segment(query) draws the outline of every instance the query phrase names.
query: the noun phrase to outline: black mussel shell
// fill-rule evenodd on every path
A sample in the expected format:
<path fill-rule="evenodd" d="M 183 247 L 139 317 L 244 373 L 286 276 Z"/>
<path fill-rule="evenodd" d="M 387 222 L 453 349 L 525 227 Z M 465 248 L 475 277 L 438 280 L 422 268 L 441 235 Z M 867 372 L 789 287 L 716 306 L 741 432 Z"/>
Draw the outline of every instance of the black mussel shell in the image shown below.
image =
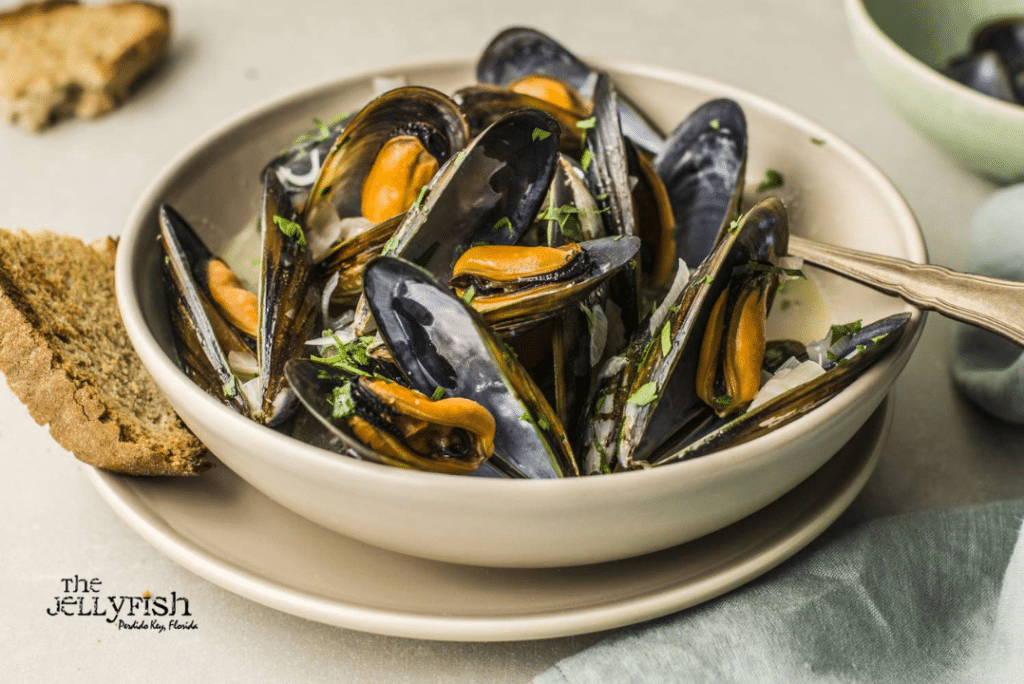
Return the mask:
<path fill-rule="evenodd" d="M 727 286 L 732 271 L 753 261 L 773 263 L 786 252 L 788 245 L 788 221 L 784 205 L 775 198 L 766 198 L 744 215 L 735 230 L 724 232 L 722 240 L 683 286 L 675 285 L 654 314 L 647 319 L 630 341 L 618 371 L 609 375 L 602 383 L 590 411 L 585 472 L 589 473 L 612 467 L 628 469 L 643 461 L 661 444 L 680 429 L 706 417 L 707 409 L 697 396 L 695 386 L 700 344 L 714 303 Z"/>
<path fill-rule="evenodd" d="M 592 161 L 586 168 L 587 179 L 598 201 L 607 234 L 611 236 L 638 236 L 631 184 L 629 174 L 628 144 L 623 138 L 617 102 L 617 94 L 607 74 L 601 73 L 598 77 L 594 94 L 594 124 L 587 136 L 586 147 L 592 154 Z M 622 311 L 623 323 L 628 336 L 636 330 L 640 316 L 640 265 L 636 262 L 618 274 L 612 285 L 612 297 Z"/>
<path fill-rule="evenodd" d="M 738 214 L 742 196 L 747 149 L 747 125 L 742 109 L 732 100 L 718 99 L 705 103 L 689 115 L 669 136 L 664 149 L 654 160 L 654 166 L 668 193 L 675 221 L 676 254 L 691 268 L 696 268 L 712 250 L 721 233 Z"/>
<path fill-rule="evenodd" d="M 1004 63 L 994 51 L 986 51 L 976 54 L 972 54 L 952 59 L 943 73 L 964 85 L 979 92 L 1005 101 L 1016 102 L 1014 85 L 1011 76 Z"/>
<path fill-rule="evenodd" d="M 477 77 L 480 82 L 504 86 L 525 76 L 536 74 L 546 74 L 557 78 L 569 84 L 585 97 L 590 96 L 593 88 L 594 71 L 556 41 L 541 32 L 529 28 L 513 27 L 500 32 L 485 49 L 477 65 Z M 664 137 L 655 125 L 633 104 L 623 97 L 617 103 L 622 121 L 622 129 L 625 135 L 643 149 L 653 154 L 661 150 Z"/>
<path fill-rule="evenodd" d="M 985 26 L 976 33 L 972 43 L 972 52 L 978 53 L 990 50 L 996 52 L 1011 72 L 1018 72 L 1024 69 L 1024 18 L 1016 17 L 995 21 Z"/>
<path fill-rule="evenodd" d="M 683 447 L 664 448 L 651 458 L 652 465 L 661 465 L 695 457 L 747 442 L 789 423 L 824 403 L 851 384 L 866 369 L 899 341 L 911 316 L 907 313 L 889 317 L 864 328 L 864 335 L 855 335 L 856 341 L 845 354 L 841 354 L 839 363 L 826 364 L 826 373 L 811 381 L 795 387 L 751 411 L 734 418 L 711 421 L 695 434 L 690 436 Z"/>
<path fill-rule="evenodd" d="M 455 261 L 464 251 L 477 242 L 509 245 L 517 242 L 536 217 L 552 180 L 558 160 L 559 132 L 557 123 L 549 116 L 537 110 L 524 110 L 503 117 L 484 131 L 439 172 L 428 188 L 422 205 L 410 211 L 395 235 L 392 248 L 386 253 L 401 257 L 422 266 L 443 282 L 449 281 Z M 537 130 L 550 134 L 541 137 Z"/>
<path fill-rule="evenodd" d="M 306 341 L 313 337 L 319 313 L 319 291 L 312 286 L 312 265 L 308 245 L 301 234 L 287 235 L 277 222 L 297 223 L 298 215 L 277 175 L 266 175 L 261 219 L 263 261 L 258 297 L 260 304 L 259 326 L 260 332 L 257 354 L 260 371 L 263 421 L 271 425 L 280 423 L 298 407 L 284 376 L 285 362 L 303 355 Z"/>
<path fill-rule="evenodd" d="M 502 342 L 493 336 L 475 313 L 424 270 L 405 260 L 392 257 L 380 257 L 369 264 L 364 274 L 365 295 L 381 334 L 400 368 L 414 388 L 428 395 L 443 387 L 447 396 L 464 397 L 478 402 L 490 411 L 496 420 L 495 452 L 489 462 L 511 475 L 535 478 L 549 478 L 575 474 L 575 463 L 561 424 L 539 390 Z"/>

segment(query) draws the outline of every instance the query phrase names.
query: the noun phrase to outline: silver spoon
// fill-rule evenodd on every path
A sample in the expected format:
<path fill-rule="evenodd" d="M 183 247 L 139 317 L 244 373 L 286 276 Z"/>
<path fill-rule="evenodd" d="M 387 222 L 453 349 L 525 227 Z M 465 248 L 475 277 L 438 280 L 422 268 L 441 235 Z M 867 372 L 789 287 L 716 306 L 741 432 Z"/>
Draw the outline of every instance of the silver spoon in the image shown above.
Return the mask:
<path fill-rule="evenodd" d="M 802 257 L 805 261 L 888 294 L 897 296 L 922 309 L 935 311 L 945 316 L 992 332 L 1024 347 L 1024 283 L 959 272 L 937 265 L 913 263 L 902 259 L 873 254 L 817 242 L 796 236 L 789 236 L 789 251 L 791 255 Z"/>

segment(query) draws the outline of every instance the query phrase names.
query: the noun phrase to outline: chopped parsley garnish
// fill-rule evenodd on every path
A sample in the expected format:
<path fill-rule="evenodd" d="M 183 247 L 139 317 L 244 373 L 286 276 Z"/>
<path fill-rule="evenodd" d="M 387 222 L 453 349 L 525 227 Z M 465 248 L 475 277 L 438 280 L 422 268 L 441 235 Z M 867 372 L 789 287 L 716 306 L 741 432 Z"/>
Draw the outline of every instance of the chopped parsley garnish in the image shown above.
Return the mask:
<path fill-rule="evenodd" d="M 538 127 L 534 127 L 532 134 L 532 141 L 542 141 L 546 139 L 551 135 L 550 131 Z"/>
<path fill-rule="evenodd" d="M 585 130 L 592 129 L 596 123 L 596 119 L 595 115 L 590 117 L 579 121 L 575 124 L 577 128 Z"/>
<path fill-rule="evenodd" d="M 237 395 L 237 390 L 236 383 L 234 379 L 227 381 L 222 387 L 222 390 L 225 397 L 230 399 Z"/>
<path fill-rule="evenodd" d="M 355 410 L 354 402 L 351 395 L 351 384 L 347 382 L 339 386 L 333 388 L 331 394 L 328 398 L 328 404 L 331 409 L 331 417 L 336 420 L 352 415 Z"/>
<path fill-rule="evenodd" d="M 764 264 L 753 261 L 747 263 L 747 268 L 752 271 L 767 273 L 771 275 L 796 277 L 806 279 L 805 273 L 798 269 L 788 269 L 768 264 Z"/>
<path fill-rule="evenodd" d="M 583 151 L 581 158 L 581 165 L 585 172 L 589 167 L 593 160 L 593 154 L 589 148 L 588 148 Z"/>
<path fill-rule="evenodd" d="M 770 168 L 766 170 L 762 179 L 757 187 L 757 192 L 764 192 L 768 190 L 775 189 L 783 186 L 784 182 L 784 178 L 780 172 Z"/>
<path fill-rule="evenodd" d="M 861 353 L 865 351 L 866 347 L 866 345 L 860 344 L 856 346 L 856 353 L 860 354 Z"/>
<path fill-rule="evenodd" d="M 666 321 L 662 328 L 660 337 L 662 354 L 663 357 L 667 357 L 672 347 L 671 338 L 671 326 L 670 321 Z"/>
<path fill-rule="evenodd" d="M 428 191 L 428 185 L 425 184 L 420 190 L 414 203 L 414 208 L 421 208 L 424 200 Z"/>
<path fill-rule="evenodd" d="M 733 397 L 729 395 L 721 395 L 713 398 L 712 402 L 716 408 L 722 409 L 730 406 L 733 402 Z"/>
<path fill-rule="evenodd" d="M 285 236 L 296 239 L 300 248 L 304 248 L 308 245 L 301 226 L 297 223 L 281 216 L 276 215 L 272 218 L 274 222 Z"/>
<path fill-rule="evenodd" d="M 730 234 L 735 234 L 739 229 L 742 216 L 740 216 L 730 222 L 729 226 L 727 230 Z"/>
<path fill-rule="evenodd" d="M 785 311 L 789 309 L 792 304 L 791 300 L 787 299 L 780 300 L 780 307 L 781 311 Z"/>
<path fill-rule="evenodd" d="M 871 338 L 871 342 L 875 344 L 884 339 L 888 336 L 888 333 L 887 333 L 874 337 Z"/>
<path fill-rule="evenodd" d="M 169 267 L 170 261 L 169 257 L 165 255 L 163 259 L 163 261 L 164 265 L 168 265 Z"/>
<path fill-rule="evenodd" d="M 446 391 L 444 387 L 438 386 L 434 391 L 431 397 L 431 401 L 437 401 L 441 399 L 445 396 Z"/>
<path fill-rule="evenodd" d="M 462 296 L 463 301 L 468 304 L 472 301 L 476 294 L 475 285 L 470 285 L 464 292 Z"/>
<path fill-rule="evenodd" d="M 594 447 L 600 456 L 600 469 L 602 473 L 610 474 L 611 472 L 608 455 L 602 444 L 598 440 L 596 436 L 591 440 Z"/>
<path fill-rule="evenodd" d="M 608 208 L 597 210 L 582 210 L 570 204 L 566 204 L 558 207 L 550 205 L 538 216 L 538 220 L 557 221 L 563 234 L 572 240 L 579 241 L 583 239 L 582 227 L 578 215 L 599 214 L 608 210 Z"/>
<path fill-rule="evenodd" d="M 704 276 L 697 281 L 698 284 L 710 284 L 714 281 L 714 277 L 710 274 Z"/>
<path fill-rule="evenodd" d="M 645 406 L 653 402 L 657 397 L 657 382 L 648 382 L 640 387 L 637 391 L 632 394 L 627 401 L 630 405 Z"/>
<path fill-rule="evenodd" d="M 770 366 L 780 363 L 782 360 L 783 350 L 778 347 L 768 347 L 765 351 L 763 362 L 763 365 Z"/>
<path fill-rule="evenodd" d="M 413 210 L 421 209 L 426 195 L 428 190 L 427 184 L 424 184 L 421 188 L 417 197 L 411 208 Z"/>
<path fill-rule="evenodd" d="M 862 324 L 862 319 L 857 320 L 849 323 L 843 324 L 831 325 L 829 333 L 829 342 L 830 346 L 835 344 L 846 335 L 852 335 L 860 331 Z"/>
<path fill-rule="evenodd" d="M 289 145 L 294 146 L 298 146 L 303 144 L 307 142 L 313 138 L 313 133 L 307 132 L 294 137 Z"/>
<path fill-rule="evenodd" d="M 720 123 L 718 119 L 716 118 L 717 119 L 712 119 L 709 123 L 709 127 L 714 130 L 719 130 L 720 128 Z"/>
<path fill-rule="evenodd" d="M 827 142 L 823 139 L 818 138 L 814 137 L 811 137 L 810 140 L 813 144 L 820 146 L 825 144 Z"/>
<path fill-rule="evenodd" d="M 608 193 L 604 193 L 597 195 L 593 198 L 598 201 L 604 201 L 608 199 L 609 195 Z"/>
<path fill-rule="evenodd" d="M 318 118 L 314 117 L 312 120 L 313 124 L 317 127 L 319 134 L 318 140 L 324 140 L 330 137 L 330 131 L 328 125 L 326 124 Z"/>
<path fill-rule="evenodd" d="M 460 150 L 457 154 L 453 163 L 455 168 L 457 168 L 461 165 L 465 158 L 466 154 L 465 150 Z"/>
<path fill-rule="evenodd" d="M 369 357 L 366 350 L 373 340 L 373 336 L 358 337 L 348 343 L 344 343 L 329 329 L 324 336 L 332 337 L 334 341 L 334 354 L 325 357 L 311 356 L 311 360 L 326 364 L 353 375 L 369 376 L 369 373 L 365 369 L 369 367 Z"/>
<path fill-rule="evenodd" d="M 327 124 L 329 127 L 336 125 L 340 123 L 351 115 L 351 111 L 346 111 L 339 114 L 330 120 Z"/>
<path fill-rule="evenodd" d="M 522 415 L 520 419 L 531 423 L 543 430 L 547 430 L 551 428 L 550 424 L 543 415 L 540 415 L 536 421 L 527 409 Z"/>
<path fill-rule="evenodd" d="M 578 305 L 579 308 L 586 317 L 590 334 L 593 334 L 593 332 L 595 321 L 594 314 L 591 309 L 584 304 L 583 302 Z"/>
<path fill-rule="evenodd" d="M 505 216 L 507 217 L 503 217 L 494 224 L 493 230 L 497 231 L 503 228 L 507 228 L 511 237 L 515 235 L 514 227 L 509 217 Z"/>
<path fill-rule="evenodd" d="M 398 237 L 397 232 L 386 242 L 381 252 L 381 255 L 388 255 L 392 253 L 397 249 L 398 245 Z"/>

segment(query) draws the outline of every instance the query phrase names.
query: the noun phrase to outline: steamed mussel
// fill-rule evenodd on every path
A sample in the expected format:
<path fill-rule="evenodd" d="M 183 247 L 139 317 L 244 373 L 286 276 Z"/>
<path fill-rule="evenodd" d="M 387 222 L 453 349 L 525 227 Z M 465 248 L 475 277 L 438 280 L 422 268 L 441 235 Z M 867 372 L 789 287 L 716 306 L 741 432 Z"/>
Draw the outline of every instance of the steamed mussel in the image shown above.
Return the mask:
<path fill-rule="evenodd" d="M 899 339 L 908 317 L 838 327 L 818 341 L 768 340 L 766 322 L 779 290 L 803 273 L 787 257 L 789 223 L 786 208 L 776 197 L 744 204 L 748 131 L 742 108 L 730 99 L 715 99 L 700 106 L 665 137 L 605 74 L 578 59 L 552 39 L 531 29 L 508 29 L 492 40 L 477 66 L 480 82 L 449 96 L 422 86 L 398 87 L 296 142 L 264 167 L 259 280 L 254 292 L 198 238 L 181 214 L 165 205 L 159 215 L 170 314 L 182 365 L 193 380 L 247 417 L 295 434 L 321 430 L 324 443 L 349 456 L 393 466 L 484 477 L 555 478 L 659 466 L 741 443 L 798 417 L 831 398 Z"/>

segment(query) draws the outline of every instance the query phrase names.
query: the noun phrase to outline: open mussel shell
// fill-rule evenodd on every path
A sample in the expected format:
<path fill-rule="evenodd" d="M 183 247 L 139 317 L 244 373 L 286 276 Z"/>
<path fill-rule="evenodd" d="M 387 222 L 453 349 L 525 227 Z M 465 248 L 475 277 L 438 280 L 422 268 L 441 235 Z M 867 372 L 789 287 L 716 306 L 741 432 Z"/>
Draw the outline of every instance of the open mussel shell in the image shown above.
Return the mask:
<path fill-rule="evenodd" d="M 285 366 L 285 375 L 302 403 L 313 416 L 360 458 L 387 465 L 451 474 L 464 474 L 476 471 L 493 452 L 494 419 L 486 410 L 473 402 L 459 398 L 434 400 L 427 396 L 394 382 L 366 376 L 355 376 L 328 365 L 305 360 L 292 360 Z"/>
<path fill-rule="evenodd" d="M 691 436 L 685 446 L 664 448 L 651 458 L 651 465 L 662 465 L 703 455 L 752 440 L 791 422 L 827 401 L 852 383 L 868 367 L 899 341 L 911 316 L 908 312 L 888 317 L 862 329 L 862 334 L 855 335 L 847 350 L 839 355 L 836 361 L 827 365 L 825 374 L 792 389 L 750 411 L 730 419 L 712 421 L 700 431 L 695 439 Z"/>
<path fill-rule="evenodd" d="M 686 430 L 706 417 L 707 409 L 697 396 L 695 386 L 699 348 L 714 303 L 727 286 L 732 270 L 753 261 L 773 263 L 786 252 L 788 244 L 788 221 L 784 205 L 774 197 L 759 203 L 743 216 L 735 230 L 726 232 L 711 254 L 684 284 L 678 276 L 664 301 L 632 338 L 625 353 L 612 359 L 592 406 L 586 440 L 585 471 L 589 473 L 606 470 L 614 465 L 625 470 L 643 462 L 654 449 L 679 430 Z"/>
<path fill-rule="evenodd" d="M 594 124 L 587 136 L 586 145 L 594 157 L 586 169 L 588 181 L 598 200 L 607 234 L 611 236 L 638 236 L 626 147 L 620 126 L 616 92 L 608 76 L 602 72 L 597 79 L 594 94 Z M 640 268 L 638 262 L 620 273 L 612 287 L 612 296 L 622 311 L 625 330 L 629 335 L 636 329 L 640 315 Z"/>
<path fill-rule="evenodd" d="M 551 183 L 557 165 L 559 139 L 558 126 L 551 117 L 537 110 L 524 110 L 503 117 L 486 129 L 444 166 L 427 188 L 422 202 L 410 210 L 381 254 L 401 257 L 425 268 L 443 283 L 450 280 L 455 262 L 467 248 L 478 243 L 508 245 L 517 243 L 533 222 Z M 371 311 L 362 297 L 356 307 L 355 329 L 361 334 L 373 332 Z"/>
<path fill-rule="evenodd" d="M 302 221 L 313 249 L 313 259 L 318 262 L 333 243 L 347 238 L 340 223 L 342 219 L 362 216 L 364 184 L 385 144 L 398 137 L 411 137 L 441 166 L 467 143 L 468 129 L 457 106 L 444 94 L 432 89 L 418 86 L 408 86 L 387 92 L 366 105 L 349 123 L 330 149 L 302 212 Z M 419 188 L 411 190 L 413 198 Z M 405 212 L 406 206 L 395 213 Z"/>
<path fill-rule="evenodd" d="M 728 288 L 713 305 L 701 346 L 696 380 L 697 394 L 720 416 L 735 414 L 745 409 L 756 396 L 761 384 L 761 373 L 765 355 L 767 318 L 779 281 L 778 274 L 739 266 L 733 273 Z"/>
<path fill-rule="evenodd" d="M 175 340 L 175 345 L 187 375 L 207 392 L 244 415 L 250 415 L 251 409 L 228 361 L 230 353 L 248 357 L 254 356 L 248 340 L 218 312 L 205 288 L 194 276 L 195 271 L 203 273 L 213 255 L 181 215 L 166 203 L 160 207 L 158 217 L 161 244 L 165 253 L 164 272 L 170 307 L 171 325 Z"/>
<path fill-rule="evenodd" d="M 747 125 L 742 109 L 733 100 L 717 99 L 703 104 L 687 117 L 668 137 L 664 150 L 654 158 L 654 167 L 667 191 L 675 221 L 676 254 L 691 268 L 696 268 L 710 253 L 723 229 L 738 215 L 742 194 L 747 153 Z"/>
<path fill-rule="evenodd" d="M 502 342 L 492 334 L 475 313 L 424 270 L 407 261 L 391 257 L 381 257 L 369 263 L 364 275 L 365 296 L 379 329 L 399 367 L 415 389 L 429 395 L 441 387 L 447 396 L 471 399 L 485 407 L 495 418 L 494 454 L 489 462 L 507 474 L 517 477 L 550 478 L 577 474 L 572 452 L 560 422 L 539 390 Z"/>
<path fill-rule="evenodd" d="M 519 272 L 524 280 L 533 275 L 532 281 L 517 287 L 515 283 L 508 283 L 509 291 L 490 295 L 479 289 L 470 304 L 496 331 L 504 333 L 521 333 L 579 304 L 599 286 L 621 269 L 625 268 L 638 252 L 640 240 L 634 237 L 606 238 L 578 243 L 581 249 L 579 260 L 585 260 L 586 268 L 563 279 L 553 272 L 549 279 L 544 273 L 528 274 L 520 268 Z M 517 254 L 524 255 L 532 248 L 512 248 Z M 525 257 L 512 257 L 526 263 Z M 481 247 L 479 251 L 486 251 L 488 247 Z"/>
<path fill-rule="evenodd" d="M 514 27 L 500 32 L 484 50 L 477 64 L 477 77 L 480 82 L 505 86 L 526 76 L 537 74 L 546 74 L 557 78 L 570 85 L 583 96 L 588 97 L 594 92 L 593 84 L 596 77 L 594 70 L 550 37 L 534 29 Z M 652 122 L 633 103 L 622 97 L 617 103 L 625 135 L 643 149 L 655 155 L 662 149 L 664 136 Z"/>
<path fill-rule="evenodd" d="M 284 378 L 284 366 L 287 361 L 301 356 L 305 350 L 305 342 L 313 336 L 319 312 L 319 296 L 316 288 L 312 287 L 312 266 L 308 244 L 299 232 L 289 235 L 279 226 L 295 224 L 298 218 L 297 213 L 276 175 L 267 175 L 261 216 L 262 238 L 262 267 L 258 293 L 259 309 L 259 331 L 257 355 L 260 370 L 258 395 L 263 403 L 259 411 L 264 422 L 271 425 L 279 423 L 294 412 L 296 406 L 294 396 Z"/>
<path fill-rule="evenodd" d="M 386 253 L 414 262 L 445 283 L 450 279 L 454 263 L 463 252 L 475 243 L 510 245 L 517 243 L 536 216 L 553 178 L 558 156 L 559 135 L 557 125 L 550 116 L 535 110 L 524 110 L 503 117 L 484 131 L 439 172 L 427 189 L 423 203 L 409 211 Z M 537 131 L 550 134 L 544 137 L 537 135 Z"/>
<path fill-rule="evenodd" d="M 473 135 L 478 134 L 503 116 L 522 109 L 537 109 L 549 114 L 559 124 L 561 152 L 578 157 L 581 151 L 580 136 L 576 124 L 585 117 L 544 100 L 530 95 L 516 92 L 506 88 L 485 84 L 465 87 L 455 92 L 452 99 L 459 105 Z"/>

